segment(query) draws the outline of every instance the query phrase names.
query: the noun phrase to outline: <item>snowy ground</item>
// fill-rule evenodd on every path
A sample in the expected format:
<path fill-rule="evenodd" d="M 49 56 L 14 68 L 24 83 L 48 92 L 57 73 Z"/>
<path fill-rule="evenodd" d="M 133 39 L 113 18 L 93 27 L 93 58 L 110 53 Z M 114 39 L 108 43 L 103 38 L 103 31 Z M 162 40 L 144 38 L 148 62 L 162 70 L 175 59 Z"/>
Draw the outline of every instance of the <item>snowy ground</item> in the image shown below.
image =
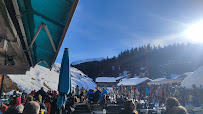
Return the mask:
<path fill-rule="evenodd" d="M 97 77 L 95 82 L 115 82 L 120 79 L 123 78 L 124 78 L 124 76 L 121 76 L 117 77 Z"/>
<path fill-rule="evenodd" d="M 200 86 L 203 86 L 203 66 L 200 67 L 192 73 L 185 78 L 182 82 L 181 85 L 182 87 L 186 87 L 188 89 L 192 89 L 192 85 L 195 84 L 196 86 L 196 87 L 200 88 Z"/>
<path fill-rule="evenodd" d="M 33 68 L 31 68 L 29 72 L 28 70 L 25 75 L 8 75 L 18 86 L 21 90 L 26 90 L 24 91 L 29 92 L 35 89 L 35 90 L 39 90 L 42 87 L 44 87 L 47 91 L 49 87 L 52 90 L 57 90 L 58 86 L 59 74 L 60 69 L 60 65 L 59 63 L 55 63 L 51 71 L 48 69 L 41 66 L 37 65 Z M 76 85 L 80 85 L 78 86 L 86 88 L 88 87 L 88 89 L 92 88 L 93 90 L 96 86 L 96 85 L 91 78 L 87 77 L 84 73 L 79 70 L 75 68 L 71 67 L 70 70 L 71 71 L 72 87 L 75 87 Z"/>

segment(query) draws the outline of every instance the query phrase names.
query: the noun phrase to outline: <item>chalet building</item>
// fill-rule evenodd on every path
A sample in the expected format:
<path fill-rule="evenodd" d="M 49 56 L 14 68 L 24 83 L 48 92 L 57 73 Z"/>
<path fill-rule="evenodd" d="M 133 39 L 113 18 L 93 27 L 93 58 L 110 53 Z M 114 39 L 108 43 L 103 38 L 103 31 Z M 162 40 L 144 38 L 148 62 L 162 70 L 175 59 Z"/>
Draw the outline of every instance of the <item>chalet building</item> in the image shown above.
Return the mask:
<path fill-rule="evenodd" d="M 127 97 L 131 99 L 135 98 L 135 95 L 138 90 L 138 88 L 146 89 L 145 88 L 147 87 L 147 83 L 151 81 L 152 80 L 146 77 L 142 78 L 124 78 L 117 84 L 118 88 L 118 89 L 116 93 L 116 94 L 120 95 L 124 95 L 129 96 Z"/>
<path fill-rule="evenodd" d="M 123 77 L 124 79 L 124 76 L 119 76 L 121 77 L 97 77 L 95 81 L 98 87 L 109 87 L 116 86 Z"/>

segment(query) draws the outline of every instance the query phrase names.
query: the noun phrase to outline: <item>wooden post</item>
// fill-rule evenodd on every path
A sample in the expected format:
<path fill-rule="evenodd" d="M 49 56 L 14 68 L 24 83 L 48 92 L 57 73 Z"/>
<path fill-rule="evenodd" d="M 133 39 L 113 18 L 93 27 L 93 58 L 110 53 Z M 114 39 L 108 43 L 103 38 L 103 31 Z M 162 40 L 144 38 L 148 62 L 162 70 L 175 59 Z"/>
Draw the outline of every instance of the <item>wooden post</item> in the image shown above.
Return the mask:
<path fill-rule="evenodd" d="M 0 98 L 1 98 L 3 90 L 3 84 L 4 78 L 4 74 L 0 74 Z"/>

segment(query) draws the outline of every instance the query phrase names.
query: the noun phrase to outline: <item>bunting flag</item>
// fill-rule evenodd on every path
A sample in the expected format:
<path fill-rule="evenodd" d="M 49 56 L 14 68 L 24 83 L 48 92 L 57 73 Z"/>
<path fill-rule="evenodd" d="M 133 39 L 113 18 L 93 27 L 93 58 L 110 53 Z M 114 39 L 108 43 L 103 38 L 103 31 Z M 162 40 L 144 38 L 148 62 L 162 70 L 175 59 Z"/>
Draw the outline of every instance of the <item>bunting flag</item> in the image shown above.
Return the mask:
<path fill-rule="evenodd" d="M 137 88 L 136 94 L 137 93 L 139 92 Z"/>
<path fill-rule="evenodd" d="M 133 90 L 132 86 L 130 86 L 131 88 L 132 93 L 133 91 Z"/>

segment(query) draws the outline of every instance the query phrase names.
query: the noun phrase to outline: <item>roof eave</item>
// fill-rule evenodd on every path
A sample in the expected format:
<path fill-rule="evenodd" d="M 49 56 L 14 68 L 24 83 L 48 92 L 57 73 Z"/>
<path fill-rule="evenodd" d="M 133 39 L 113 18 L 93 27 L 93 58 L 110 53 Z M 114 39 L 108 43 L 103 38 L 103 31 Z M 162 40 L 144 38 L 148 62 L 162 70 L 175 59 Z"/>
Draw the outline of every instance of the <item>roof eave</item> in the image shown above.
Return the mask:
<path fill-rule="evenodd" d="M 76 9 L 77 5 L 79 1 L 80 0 L 74 0 L 71 8 L 70 11 L 68 18 L 66 22 L 66 24 L 62 34 L 61 39 L 58 46 L 55 56 L 51 65 L 50 70 L 51 70 L 56 59 L 59 52 L 64 39 L 70 24 L 74 13 Z"/>

